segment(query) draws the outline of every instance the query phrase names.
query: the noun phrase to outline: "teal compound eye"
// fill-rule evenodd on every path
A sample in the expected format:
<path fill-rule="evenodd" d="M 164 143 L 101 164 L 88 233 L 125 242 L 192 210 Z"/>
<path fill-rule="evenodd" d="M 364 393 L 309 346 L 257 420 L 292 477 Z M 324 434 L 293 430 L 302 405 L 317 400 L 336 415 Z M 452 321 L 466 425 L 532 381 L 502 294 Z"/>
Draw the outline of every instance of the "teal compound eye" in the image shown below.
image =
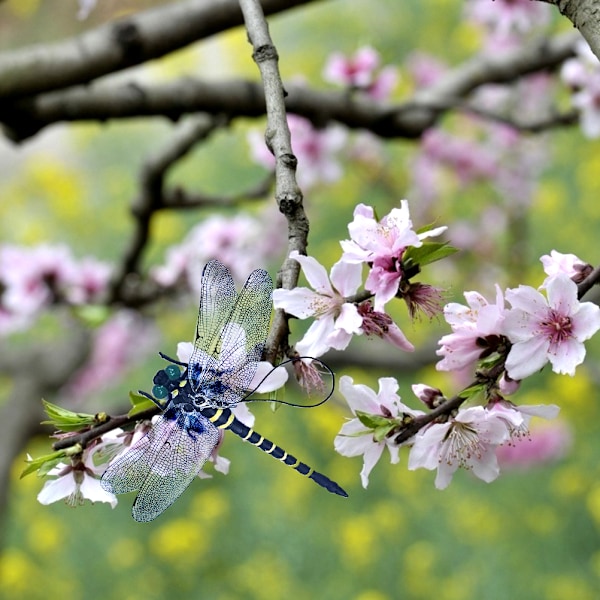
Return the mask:
<path fill-rule="evenodd" d="M 167 397 L 168 395 L 168 391 L 166 387 L 161 385 L 155 385 L 152 389 L 152 394 L 156 399 L 161 400 Z"/>
<path fill-rule="evenodd" d="M 177 365 L 168 365 L 164 370 L 167 375 L 169 379 L 169 380 L 174 381 L 180 378 L 181 374 L 181 371 Z"/>

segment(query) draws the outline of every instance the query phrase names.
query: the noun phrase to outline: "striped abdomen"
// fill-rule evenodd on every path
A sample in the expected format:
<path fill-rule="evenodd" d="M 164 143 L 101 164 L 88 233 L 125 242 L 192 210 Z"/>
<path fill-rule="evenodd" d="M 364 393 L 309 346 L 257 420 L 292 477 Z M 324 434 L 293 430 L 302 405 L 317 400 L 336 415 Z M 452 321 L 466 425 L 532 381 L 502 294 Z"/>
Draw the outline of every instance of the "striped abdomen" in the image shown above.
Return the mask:
<path fill-rule="evenodd" d="M 321 486 L 331 492 L 347 498 L 348 494 L 339 485 L 321 473 L 315 471 L 306 464 L 301 462 L 293 456 L 289 454 L 283 449 L 245 425 L 235 417 L 230 409 L 226 408 L 219 409 L 213 408 L 205 408 L 200 411 L 208 419 L 217 427 L 221 429 L 228 429 L 237 435 L 283 463 L 293 468 L 301 474 L 311 479 Z"/>

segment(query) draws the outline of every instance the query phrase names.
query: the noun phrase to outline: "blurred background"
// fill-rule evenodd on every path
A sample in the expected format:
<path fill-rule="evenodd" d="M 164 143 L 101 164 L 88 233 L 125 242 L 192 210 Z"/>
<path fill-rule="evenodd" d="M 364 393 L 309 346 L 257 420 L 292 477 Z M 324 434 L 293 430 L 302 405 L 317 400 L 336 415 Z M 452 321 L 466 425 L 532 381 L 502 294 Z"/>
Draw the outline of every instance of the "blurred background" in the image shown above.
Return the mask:
<path fill-rule="evenodd" d="M 0 436 L 0 454 L 10 459 L 10 481 L 1 501 L 0 598 L 31 600 L 51 598 L 145 600 L 165 598 L 383 600 L 556 599 L 592 600 L 600 597 L 600 407 L 598 396 L 600 341 L 589 341 L 587 361 L 572 379 L 545 372 L 527 381 L 515 399 L 517 404 L 559 404 L 562 414 L 553 425 L 533 425 L 532 440 L 554 426 L 561 446 L 533 461 L 506 458 L 502 476 L 489 486 L 461 470 L 445 492 L 434 489 L 434 472 L 407 472 L 404 450 L 399 465 L 390 465 L 387 451 L 374 470 L 367 490 L 360 486 L 361 459 L 346 459 L 333 452 L 333 439 L 350 413 L 340 394 L 314 411 L 254 405 L 255 429 L 341 484 L 350 493 L 347 500 L 328 493 L 228 433 L 220 454 L 232 460 L 229 474 L 196 481 L 167 512 L 149 525 L 134 522 L 129 511 L 135 495 L 121 496 L 115 510 L 102 503 L 71 508 L 60 502 L 44 507 L 35 500 L 45 481 L 33 475 L 20 479 L 27 453 L 37 456 L 50 452 L 50 429 L 35 425 L 43 419 L 38 395 L 81 412 L 126 412 L 129 390 L 150 389 L 153 374 L 163 366 L 157 351 L 173 355 L 178 341 L 191 341 L 197 310 L 197 295 L 176 301 L 162 300 L 128 316 L 134 323 L 98 342 L 100 329 L 60 308 L 45 311 L 32 324 L 1 339 L 0 406 L 5 433 L 20 419 L 23 401 L 30 425 L 18 442 Z M 450 225 L 447 238 L 464 252 L 429 268 L 423 280 L 446 289 L 450 300 L 462 301 L 462 291 L 475 289 L 493 299 L 494 285 L 540 284 L 544 276 L 538 257 L 556 249 L 597 265 L 600 169 L 599 141 L 586 138 L 576 124 L 511 141 L 508 151 L 489 144 L 516 178 L 509 184 L 481 175 L 462 177 L 444 164 L 433 174 L 433 191 L 425 189 L 419 159 L 424 148 L 416 140 L 375 141 L 364 133 L 350 132 L 336 158 L 342 176 L 306 189 L 306 208 L 311 224 L 309 252 L 328 268 L 338 259 L 356 203 L 374 206 L 381 217 L 408 197 L 416 228 L 431 223 Z M 26 247 L 67 244 L 76 258 L 91 256 L 108 263 L 120 260 L 134 226 L 129 210 L 138 194 L 139 172 L 145 160 L 168 141 L 174 124 L 158 118 L 54 125 L 18 145 L 0 136 L 0 244 Z M 486 29 L 465 15 L 465 3 L 455 0 L 337 0 L 315 3 L 269 19 L 284 78 L 332 90 L 321 74 L 331 52 L 351 55 L 365 45 L 378 49 L 382 65 L 394 65 L 399 73 L 389 100 L 407 100 L 419 85 L 417 60 L 436 58 L 440 70 L 458 65 L 486 46 Z M 452 393 L 462 382 L 435 370 L 435 340 L 449 331 L 442 319 L 410 323 L 403 306 L 391 309 L 409 339 L 420 349 L 416 359 L 371 340 L 353 340 L 350 353 L 327 356 L 337 373 L 377 389 L 377 377 L 398 377 L 402 400 L 418 408 L 409 384 L 423 381 Z M 266 170 L 250 158 L 249 132 L 264 130 L 264 119 L 237 119 L 195 149 L 169 172 L 169 183 L 217 195 L 242 192 L 264 178 Z M 63 39 L 159 2 L 100 0 L 85 20 L 77 20 L 77 1 L 6 0 L 0 4 L 0 50 Z M 243 29 L 237 28 L 135 70 L 133 77 L 159 82 L 190 74 L 209 79 L 228 77 L 259 79 Z M 227 210 L 161 211 L 153 222 L 143 268 L 165 264 L 166 249 L 184 240 L 192 228 L 215 214 L 261 218 L 271 200 L 268 196 Z M 51 354 L 72 362 L 73 376 L 43 389 L 28 385 L 28 375 Z M 472 143 L 492 140 L 459 112 L 444 117 L 439 129 L 449 135 L 464 134 Z M 81 375 L 89 356 L 79 356 L 77 328 L 99 343 L 100 376 Z M 251 267 L 265 267 L 275 276 L 286 251 L 283 241 Z M 556 106 L 569 109 L 569 92 L 554 80 L 547 84 Z M 545 32 L 569 31 L 573 26 L 548 10 Z M 293 321 L 293 342 L 298 340 L 308 324 Z"/>

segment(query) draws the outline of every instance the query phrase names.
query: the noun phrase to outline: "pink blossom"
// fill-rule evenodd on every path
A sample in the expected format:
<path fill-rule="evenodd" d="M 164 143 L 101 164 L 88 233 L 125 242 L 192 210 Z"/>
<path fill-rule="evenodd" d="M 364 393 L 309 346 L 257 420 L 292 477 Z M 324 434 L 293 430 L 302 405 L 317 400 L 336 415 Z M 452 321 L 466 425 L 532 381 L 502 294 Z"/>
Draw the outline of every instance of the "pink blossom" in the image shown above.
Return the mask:
<path fill-rule="evenodd" d="M 572 444 L 572 432 L 565 422 L 551 423 L 531 429 L 528 437 L 517 439 L 512 443 L 499 446 L 496 450 L 498 460 L 503 469 L 509 467 L 527 469 L 545 463 L 558 460 L 566 455 Z"/>
<path fill-rule="evenodd" d="M 285 220 L 281 214 L 273 210 L 266 210 L 254 216 L 247 214 L 239 214 L 233 217 L 217 216 L 210 217 L 191 230 L 181 243 L 168 249 L 164 264 L 153 268 L 151 272 L 153 278 L 163 287 L 172 287 L 181 282 L 198 295 L 201 281 L 201 268 L 210 259 L 217 258 L 229 267 L 235 279 L 244 281 L 248 273 L 259 264 L 265 263 L 271 258 L 279 254 L 285 242 L 284 226 Z"/>
<path fill-rule="evenodd" d="M 496 285 L 496 300 L 494 304 L 489 303 L 482 295 L 474 291 L 464 293 L 468 306 L 455 303 L 448 303 L 444 309 L 444 316 L 454 332 L 444 336 L 438 342 L 440 346 L 436 353 L 444 358 L 436 364 L 436 370 L 449 371 L 461 370 L 472 366 L 480 359 L 495 350 L 495 345 L 501 342 L 500 338 L 505 311 L 504 300 L 501 289 Z"/>
<path fill-rule="evenodd" d="M 364 385 L 354 385 L 351 376 L 341 376 L 339 388 L 349 405 L 353 414 L 357 417 L 344 424 L 334 442 L 334 446 L 337 452 L 344 456 L 363 456 L 363 467 L 360 474 L 363 487 L 367 488 L 369 480 L 369 474 L 381 456 L 385 447 L 388 448 L 392 464 L 399 462 L 399 447 L 385 434 L 402 420 L 404 414 L 418 416 L 425 413 L 411 409 L 402 403 L 397 393 L 398 387 L 397 381 L 392 378 L 379 378 L 379 390 L 377 394 L 370 388 Z M 373 417 L 373 421 L 380 424 L 378 428 L 368 427 L 361 421 L 362 416 Z"/>
<path fill-rule="evenodd" d="M 319 183 L 331 183 L 337 181 L 342 176 L 342 169 L 336 158 L 346 142 L 347 136 L 344 130 L 340 127 L 329 127 L 325 129 L 316 129 L 309 120 L 293 114 L 288 114 L 288 125 L 290 130 L 292 149 L 298 161 L 297 174 L 298 183 L 303 189 L 307 189 Z M 269 169 L 274 169 L 275 159 L 266 146 L 263 135 L 257 131 L 251 131 L 248 136 L 252 158 L 257 163 Z"/>
<path fill-rule="evenodd" d="M 440 61 L 438 58 L 423 52 L 416 51 L 411 53 L 406 60 L 406 65 L 414 80 L 416 88 L 422 88 L 427 87 L 435 83 L 446 73 L 448 69 L 447 65 Z"/>
<path fill-rule="evenodd" d="M 412 228 L 407 200 L 402 200 L 400 209 L 394 208 L 378 222 L 375 218 L 373 208 L 359 203 L 354 212 L 354 219 L 348 226 L 351 240 L 340 241 L 344 252 L 342 260 L 349 263 L 368 262 L 371 266 L 365 285 L 368 290 L 374 293 L 374 307 L 376 312 L 383 312 L 383 306 L 397 294 L 403 275 L 401 259 L 408 246 L 421 247 L 423 239 L 441 234 L 447 227 L 440 227 L 418 234 Z"/>
<path fill-rule="evenodd" d="M 552 278 L 546 285 L 546 297 L 532 287 L 520 285 L 517 289 L 507 289 L 506 296 L 512 307 L 505 315 L 503 330 L 505 334 L 513 344 L 506 361 L 506 368 L 509 376 L 513 379 L 520 380 L 538 371 L 549 361 L 554 372 L 574 375 L 576 366 L 582 362 L 585 356 L 585 348 L 583 342 L 588 339 L 600 329 L 600 307 L 590 302 L 578 302 L 577 285 L 566 275 L 561 273 Z"/>
<path fill-rule="evenodd" d="M 365 88 L 372 84 L 374 71 L 379 67 L 380 59 L 378 52 L 372 48 L 367 46 L 359 49 L 352 57 L 348 57 L 339 52 L 335 52 L 328 58 L 323 71 L 323 77 L 326 81 L 349 87 Z"/>
<path fill-rule="evenodd" d="M 358 305 L 358 313 L 362 317 L 361 332 L 368 336 L 375 335 L 397 347 L 403 350 L 413 352 L 414 348 L 413 344 L 409 342 L 405 335 L 400 329 L 390 316 L 385 313 L 374 311 L 371 302 L 367 300 Z"/>
<path fill-rule="evenodd" d="M 332 54 L 327 61 L 323 71 L 323 77 L 326 81 L 350 88 L 363 90 L 374 99 L 383 100 L 387 98 L 396 84 L 398 76 L 397 69 L 391 66 L 384 67 L 376 76 L 375 71 L 379 68 L 380 58 L 376 50 L 370 47 L 362 47 L 352 57 L 348 57 L 338 52 Z"/>
<path fill-rule="evenodd" d="M 545 255 L 540 258 L 545 272 L 548 276 L 542 285 L 542 288 L 557 275 L 561 273 L 565 274 L 576 283 L 583 281 L 590 273 L 592 269 L 591 265 L 586 263 L 573 254 L 565 254 L 552 250 L 550 255 Z"/>
<path fill-rule="evenodd" d="M 513 33 L 525 33 L 548 22 L 550 15 L 547 7 L 539 3 L 528 0 L 468 0 L 465 10 L 468 18 L 487 27 L 497 36 L 506 37 Z"/>
<path fill-rule="evenodd" d="M 498 157 L 492 149 L 479 142 L 452 135 L 439 129 L 434 128 L 426 131 L 422 138 L 422 145 L 421 150 L 430 162 L 443 165 L 451 169 L 457 176 L 461 185 L 466 185 L 476 180 L 492 178 L 498 174 Z"/>
<path fill-rule="evenodd" d="M 303 356 L 319 357 L 331 348 L 341 350 L 347 347 L 353 335 L 360 334 L 362 319 L 355 304 L 346 302 L 345 297 L 354 295 L 361 283 L 361 265 L 339 261 L 331 268 L 331 282 L 324 267 L 315 258 L 300 255 L 297 251 L 292 251 L 289 256 L 301 264 L 305 277 L 314 290 L 303 288 L 296 288 L 292 290 L 276 289 L 273 293 L 273 301 L 275 309 L 281 309 L 301 319 L 315 317 L 314 321 L 301 341 L 296 344 L 296 350 Z"/>
<path fill-rule="evenodd" d="M 510 439 L 509 420 L 511 426 L 518 427 L 523 419 L 517 410 L 502 415 L 491 412 L 480 406 L 459 410 L 458 414 L 446 423 L 435 423 L 422 430 L 416 435 L 410 452 L 408 466 L 409 470 L 420 468 L 431 470 L 437 469 L 435 484 L 436 488 L 443 489 L 449 485 L 455 471 L 460 467 L 471 470 L 475 476 L 487 482 L 493 481 L 500 473 L 495 451 L 498 446 Z"/>
<path fill-rule="evenodd" d="M 579 110 L 581 128 L 584 135 L 589 138 L 595 138 L 600 136 L 600 63 L 585 40 L 581 39 L 576 46 L 576 57 L 565 61 L 561 70 L 561 78 L 573 90 L 572 101 L 573 106 Z"/>
<path fill-rule="evenodd" d="M 95 467 L 91 452 L 84 452 L 83 459 L 75 458 L 71 464 L 60 463 L 50 470 L 48 475 L 56 477 L 46 482 L 37 497 L 38 501 L 43 505 L 47 505 L 63 499 L 71 506 L 76 506 L 82 504 L 86 498 L 92 502 L 102 502 L 109 503 L 113 509 L 118 502 L 115 495 L 104 490 L 100 484 L 100 476 L 106 466 Z"/>
<path fill-rule="evenodd" d="M 133 312 L 122 309 L 94 331 L 90 353 L 85 365 L 74 374 L 67 385 L 65 392 L 70 396 L 80 402 L 91 394 L 100 391 L 113 384 L 137 361 L 146 357 L 146 348 L 153 347 L 155 335 L 149 324 Z"/>

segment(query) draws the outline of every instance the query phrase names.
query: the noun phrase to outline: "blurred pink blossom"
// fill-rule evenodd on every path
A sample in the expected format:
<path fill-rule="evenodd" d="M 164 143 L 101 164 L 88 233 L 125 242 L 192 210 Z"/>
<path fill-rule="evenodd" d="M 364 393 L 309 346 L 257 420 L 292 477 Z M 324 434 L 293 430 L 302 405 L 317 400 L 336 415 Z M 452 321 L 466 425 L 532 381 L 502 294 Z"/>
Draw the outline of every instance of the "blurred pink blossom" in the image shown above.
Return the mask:
<path fill-rule="evenodd" d="M 548 7 L 540 3 L 529 0 L 467 0 L 465 7 L 465 13 L 467 18 L 489 28 L 492 33 L 500 37 L 507 37 L 514 33 L 522 34 L 548 23 L 551 14 Z"/>
<path fill-rule="evenodd" d="M 497 458 L 502 468 L 521 468 L 525 469 L 561 459 L 568 453 L 572 443 L 572 431 L 565 422 L 558 421 L 530 429 L 528 436 L 515 439 L 509 444 L 504 444 L 496 449 Z"/>
<path fill-rule="evenodd" d="M 111 386 L 130 368 L 138 361 L 145 359 L 148 354 L 148 349 L 154 346 L 156 341 L 156 335 L 150 324 L 132 311 L 123 310 L 116 313 L 94 332 L 90 353 L 85 365 L 73 375 L 65 389 L 65 393 L 72 397 L 74 402 L 80 403 L 87 397 Z"/>
<path fill-rule="evenodd" d="M 379 53 L 369 46 L 358 49 L 351 58 L 339 52 L 334 53 L 328 58 L 323 71 L 323 77 L 325 81 L 353 89 L 360 89 L 376 100 L 384 100 L 388 98 L 397 82 L 398 72 L 394 66 L 385 66 L 376 74 L 380 61 Z"/>
<path fill-rule="evenodd" d="M 335 157 L 345 145 L 347 137 L 346 132 L 340 127 L 334 126 L 323 129 L 316 129 L 309 120 L 290 113 L 287 118 L 291 136 L 292 149 L 298 161 L 297 172 L 297 179 L 300 187 L 307 189 L 319 183 L 331 183 L 337 181 L 342 175 L 342 169 Z M 266 146 L 263 135 L 257 130 L 253 130 L 248 135 L 248 140 L 252 157 L 254 161 L 268 169 L 274 169 L 276 160 Z"/>
<path fill-rule="evenodd" d="M 217 258 L 229 267 L 235 279 L 244 282 L 247 274 L 259 264 L 263 264 L 280 253 L 285 244 L 285 219 L 276 209 L 269 208 L 256 216 L 248 214 L 238 214 L 232 217 L 218 215 L 210 217 L 191 230 L 179 245 L 171 247 L 167 250 L 165 264 L 152 268 L 151 275 L 161 286 L 170 287 L 182 282 L 196 293 L 200 293 L 201 269 L 208 260 Z"/>
<path fill-rule="evenodd" d="M 595 138 L 600 136 L 600 63 L 585 40 L 581 39 L 576 46 L 576 57 L 565 61 L 561 70 L 561 76 L 563 80 L 573 90 L 572 101 L 573 106 L 579 110 L 580 125 L 584 135 L 589 138 Z"/>

